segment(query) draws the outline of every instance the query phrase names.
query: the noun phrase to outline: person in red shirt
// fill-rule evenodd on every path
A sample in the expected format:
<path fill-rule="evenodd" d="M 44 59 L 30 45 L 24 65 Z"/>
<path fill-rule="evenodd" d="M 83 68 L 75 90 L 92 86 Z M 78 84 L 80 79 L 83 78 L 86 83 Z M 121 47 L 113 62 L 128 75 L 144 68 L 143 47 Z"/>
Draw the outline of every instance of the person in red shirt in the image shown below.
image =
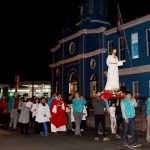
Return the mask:
<path fill-rule="evenodd" d="M 9 114 L 8 105 L 7 101 L 3 95 L 0 102 L 0 107 L 1 119 L 3 126 L 4 127 L 8 127 L 9 121 Z"/>
<path fill-rule="evenodd" d="M 61 94 L 59 94 L 51 103 L 50 108 L 50 113 L 51 115 L 50 119 L 51 127 L 51 132 L 55 132 L 56 133 L 57 131 L 61 131 L 65 132 L 66 130 L 67 119 L 66 116 L 66 105 L 64 101 L 61 96 Z"/>

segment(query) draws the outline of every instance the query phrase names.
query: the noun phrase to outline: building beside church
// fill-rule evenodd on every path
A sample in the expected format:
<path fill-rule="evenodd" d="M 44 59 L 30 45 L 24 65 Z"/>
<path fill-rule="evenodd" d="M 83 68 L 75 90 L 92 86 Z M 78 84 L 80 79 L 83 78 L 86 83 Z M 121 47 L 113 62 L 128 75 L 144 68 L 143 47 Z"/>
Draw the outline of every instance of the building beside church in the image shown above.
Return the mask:
<path fill-rule="evenodd" d="M 50 82 L 48 81 L 33 81 L 35 82 L 31 81 L 19 81 L 19 83 L 17 89 L 16 88 L 16 84 L 0 84 L 0 99 L 3 96 L 11 96 L 17 91 L 21 97 L 22 96 L 24 96 L 22 95 L 26 93 L 30 96 L 29 97 L 35 96 L 39 98 L 43 96 L 50 97 L 51 95 L 51 91 Z"/>
<path fill-rule="evenodd" d="M 150 96 L 150 16 L 149 14 L 145 16 L 121 25 L 121 31 L 118 37 L 117 27 L 111 28 L 110 24 L 107 20 L 107 0 L 82 0 L 81 8 L 79 18 L 79 20 L 76 24 L 78 31 L 72 35 L 68 26 L 64 28 L 64 37 L 60 40 L 59 40 L 57 45 L 50 50 L 51 56 L 50 60 L 51 60 L 50 66 L 51 70 L 51 88 L 52 92 L 62 93 L 62 95 L 68 95 L 69 93 L 73 93 L 77 91 L 82 95 L 86 97 L 93 97 L 97 90 L 103 90 L 105 86 L 107 77 L 107 70 L 106 59 L 110 51 L 115 47 L 118 51 L 118 57 L 120 60 L 125 59 L 127 62 L 121 67 L 119 67 L 119 72 L 120 88 L 125 88 L 133 91 L 133 95 Z"/>

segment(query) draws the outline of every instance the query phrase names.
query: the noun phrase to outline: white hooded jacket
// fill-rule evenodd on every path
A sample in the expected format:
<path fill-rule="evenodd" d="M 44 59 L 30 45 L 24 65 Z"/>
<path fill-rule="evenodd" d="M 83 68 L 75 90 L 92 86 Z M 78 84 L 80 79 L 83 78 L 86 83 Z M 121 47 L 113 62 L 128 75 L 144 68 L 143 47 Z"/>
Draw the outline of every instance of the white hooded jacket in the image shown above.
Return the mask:
<path fill-rule="evenodd" d="M 37 110 L 36 119 L 35 121 L 40 122 L 38 123 L 49 122 L 50 120 L 50 111 L 49 107 L 47 103 L 46 102 L 44 107 L 41 103 L 40 103 Z"/>

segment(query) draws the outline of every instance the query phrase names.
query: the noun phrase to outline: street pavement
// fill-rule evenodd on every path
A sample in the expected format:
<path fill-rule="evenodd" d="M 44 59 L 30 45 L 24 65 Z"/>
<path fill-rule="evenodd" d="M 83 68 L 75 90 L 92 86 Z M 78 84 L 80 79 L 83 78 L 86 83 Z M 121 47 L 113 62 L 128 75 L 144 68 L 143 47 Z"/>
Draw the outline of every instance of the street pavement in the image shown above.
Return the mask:
<path fill-rule="evenodd" d="M 111 140 L 107 142 L 102 142 L 102 135 L 99 135 L 100 139 L 100 142 L 94 141 L 94 116 L 93 111 L 90 111 L 90 115 L 87 119 L 87 127 L 85 131 L 83 132 L 81 137 L 73 135 L 75 133 L 71 131 L 64 134 L 65 133 L 59 133 L 54 135 L 50 133 L 50 135 L 46 137 L 34 133 L 33 128 L 30 128 L 30 130 L 29 135 L 23 135 L 20 133 L 19 126 L 15 131 L 7 129 L 4 129 L 0 128 L 0 150 L 128 150 L 132 149 L 139 150 L 150 150 L 150 145 L 146 141 L 146 132 L 142 132 L 143 126 L 143 117 L 141 112 L 137 112 L 136 121 L 136 126 L 138 143 L 142 143 L 142 146 L 138 148 L 126 147 L 123 146 L 123 142 L 122 139 L 116 139 L 115 136 L 110 133 L 110 119 L 108 115 L 106 118 L 106 124 L 108 132 L 108 136 Z M 123 134 L 122 128 L 121 127 L 121 137 Z M 131 142 L 131 139 L 129 139 L 129 142 Z"/>
<path fill-rule="evenodd" d="M 106 142 L 102 142 L 102 135 L 98 136 L 100 137 L 100 142 L 94 141 L 94 128 L 88 128 L 83 132 L 81 137 L 77 136 L 76 137 L 72 131 L 65 133 L 50 134 L 49 136 L 41 136 L 37 134 L 34 133 L 32 128 L 31 127 L 28 135 L 23 135 L 20 133 L 19 126 L 18 129 L 14 131 L 13 130 L 5 129 L 0 128 L 0 150 L 128 150 L 132 149 L 143 150 L 150 150 L 150 144 L 146 143 L 145 137 L 146 133 L 141 131 L 137 131 L 138 142 L 142 144 L 142 146 L 138 148 L 131 148 L 133 147 L 128 148 L 123 146 L 123 144 L 122 139 L 117 139 L 110 133 L 108 133 L 108 137 L 110 137 L 110 141 Z"/>

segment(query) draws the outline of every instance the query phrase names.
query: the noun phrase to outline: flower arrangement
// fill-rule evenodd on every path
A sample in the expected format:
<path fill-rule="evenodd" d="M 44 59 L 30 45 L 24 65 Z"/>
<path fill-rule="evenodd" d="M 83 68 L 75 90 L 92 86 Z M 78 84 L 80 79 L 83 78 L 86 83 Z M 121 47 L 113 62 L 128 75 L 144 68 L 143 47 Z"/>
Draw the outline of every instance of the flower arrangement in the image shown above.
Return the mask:
<path fill-rule="evenodd" d="M 113 90 L 103 90 L 101 93 L 101 97 L 105 99 L 117 98 L 118 99 L 123 99 L 125 95 L 121 90 L 115 89 Z"/>

